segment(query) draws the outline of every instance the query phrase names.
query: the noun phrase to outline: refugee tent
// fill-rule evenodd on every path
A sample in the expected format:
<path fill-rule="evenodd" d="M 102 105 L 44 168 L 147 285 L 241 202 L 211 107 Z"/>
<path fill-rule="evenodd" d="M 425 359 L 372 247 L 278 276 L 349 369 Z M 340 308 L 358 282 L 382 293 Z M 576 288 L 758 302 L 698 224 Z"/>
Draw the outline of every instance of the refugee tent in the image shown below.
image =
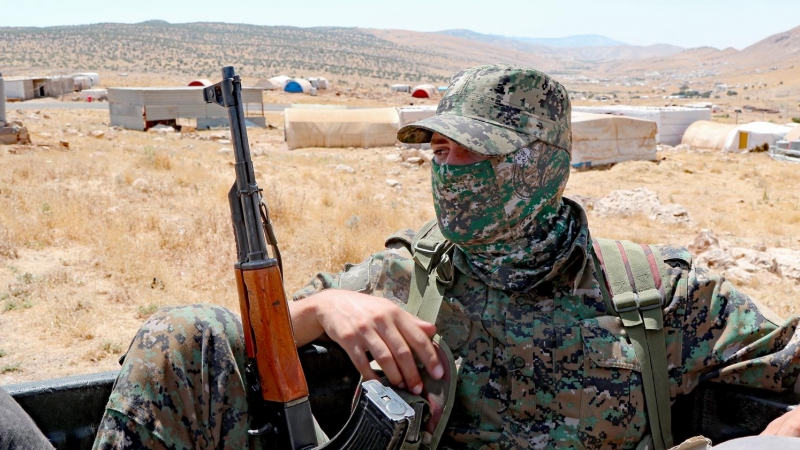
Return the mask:
<path fill-rule="evenodd" d="M 417 98 L 432 98 L 437 90 L 433 85 L 426 84 L 416 86 L 412 90 L 412 97 Z"/>
<path fill-rule="evenodd" d="M 439 86 L 437 89 L 440 94 L 442 94 L 446 91 L 448 87 L 446 86 Z"/>
<path fill-rule="evenodd" d="M 285 92 L 292 93 L 310 93 L 312 87 L 311 83 L 307 80 L 303 79 L 292 79 L 287 82 L 283 88 Z"/>
<path fill-rule="evenodd" d="M 410 85 L 404 84 L 394 84 L 392 85 L 391 86 L 391 92 L 410 92 L 411 88 Z"/>
<path fill-rule="evenodd" d="M 655 121 L 631 117 L 573 112 L 571 117 L 572 127 L 572 154 L 571 163 L 573 167 L 588 167 L 633 160 L 656 160 L 656 143 L 655 139 L 657 127 Z"/>
<path fill-rule="evenodd" d="M 79 92 L 83 90 L 89 89 L 94 85 L 90 77 L 81 75 L 73 76 L 74 91 Z"/>
<path fill-rule="evenodd" d="M 739 125 L 731 124 L 718 123 L 706 120 L 700 120 L 689 126 L 682 137 L 681 144 L 688 145 L 694 148 L 718 150 L 722 150 L 729 135 L 737 129 Z"/>
<path fill-rule="evenodd" d="M 285 139 L 289 149 L 308 147 L 368 147 L 393 146 L 396 141 L 396 134 L 399 128 L 399 116 L 397 108 L 379 108 L 346 110 L 289 108 L 284 111 L 285 125 Z"/>
<path fill-rule="evenodd" d="M 212 86 L 213 84 L 210 80 L 206 79 L 195 79 L 188 84 L 189 87 L 205 87 Z"/>
<path fill-rule="evenodd" d="M 602 107 L 582 106 L 573 106 L 573 111 L 604 114 L 610 114 L 641 118 L 656 122 L 658 130 L 656 136 L 657 143 L 669 145 L 676 145 L 680 143 L 684 132 L 691 124 L 698 120 L 711 120 L 711 110 L 706 108 L 663 107 L 618 105 L 600 106 Z"/>
<path fill-rule="evenodd" d="M 283 89 L 288 81 L 292 79 L 287 76 L 280 75 L 269 79 L 260 79 L 254 86 L 268 90 L 279 89 Z"/>
<path fill-rule="evenodd" d="M 73 75 L 73 77 L 82 76 L 88 77 L 91 81 L 91 86 L 90 86 L 84 89 L 98 85 L 100 80 L 99 75 L 98 73 L 90 72 L 86 73 L 78 73 Z"/>
<path fill-rule="evenodd" d="M 783 139 L 792 128 L 767 122 L 753 122 L 747 124 L 739 125 L 736 130 L 727 136 L 723 150 L 727 152 L 746 152 L 761 147 L 775 145 L 776 142 Z"/>

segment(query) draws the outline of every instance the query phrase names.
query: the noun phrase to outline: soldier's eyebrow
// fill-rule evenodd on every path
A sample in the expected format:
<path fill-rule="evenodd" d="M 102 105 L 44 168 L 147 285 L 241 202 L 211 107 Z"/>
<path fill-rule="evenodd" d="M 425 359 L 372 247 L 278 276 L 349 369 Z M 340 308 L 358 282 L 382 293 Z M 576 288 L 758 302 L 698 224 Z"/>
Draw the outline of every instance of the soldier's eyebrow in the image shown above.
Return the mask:
<path fill-rule="evenodd" d="M 449 142 L 448 139 L 442 136 L 437 136 L 433 138 L 432 139 L 430 143 L 431 145 L 442 144 L 446 144 Z"/>

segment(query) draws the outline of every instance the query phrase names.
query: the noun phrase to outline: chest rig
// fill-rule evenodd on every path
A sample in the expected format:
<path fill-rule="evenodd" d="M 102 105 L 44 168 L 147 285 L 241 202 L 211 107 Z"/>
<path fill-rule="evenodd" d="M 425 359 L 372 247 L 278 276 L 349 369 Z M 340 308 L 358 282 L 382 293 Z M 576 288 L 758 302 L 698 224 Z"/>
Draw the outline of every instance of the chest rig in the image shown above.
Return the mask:
<path fill-rule="evenodd" d="M 663 311 L 667 294 L 664 283 L 667 277 L 666 268 L 662 255 L 655 246 L 601 238 L 593 240 L 591 249 L 601 291 L 608 315 L 619 317 L 641 366 L 646 409 L 650 431 L 636 448 L 663 450 L 673 446 L 671 419 L 671 409 Z M 454 245 L 443 237 L 435 219 L 425 224 L 410 242 L 405 236 L 397 235 L 388 238 L 387 243 L 400 243 L 410 251 L 415 262 L 406 310 L 426 321 L 435 324 L 446 290 L 453 285 L 455 274 L 453 260 Z M 431 449 L 435 448 L 442 435 L 452 408 L 457 375 L 449 379 L 451 386 L 443 388 L 451 393 L 441 406 L 438 423 L 429 424 Z M 445 350 L 451 368 L 455 368 L 452 354 L 444 341 L 437 335 L 434 340 Z"/>

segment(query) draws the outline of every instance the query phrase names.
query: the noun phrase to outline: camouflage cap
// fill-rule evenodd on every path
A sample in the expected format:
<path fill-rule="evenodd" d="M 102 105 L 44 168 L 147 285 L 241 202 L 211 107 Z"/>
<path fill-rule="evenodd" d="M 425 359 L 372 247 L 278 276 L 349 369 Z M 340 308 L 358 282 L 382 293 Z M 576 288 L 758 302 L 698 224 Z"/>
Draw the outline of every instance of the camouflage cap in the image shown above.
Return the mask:
<path fill-rule="evenodd" d="M 571 107 L 566 89 L 546 74 L 534 69 L 510 65 L 488 65 L 467 69 L 454 75 L 448 88 L 438 106 L 436 115 L 401 128 L 398 132 L 398 140 L 405 143 L 429 143 L 433 132 L 437 132 L 471 150 L 486 155 L 495 156 L 511 153 L 536 141 L 542 141 L 571 153 Z"/>

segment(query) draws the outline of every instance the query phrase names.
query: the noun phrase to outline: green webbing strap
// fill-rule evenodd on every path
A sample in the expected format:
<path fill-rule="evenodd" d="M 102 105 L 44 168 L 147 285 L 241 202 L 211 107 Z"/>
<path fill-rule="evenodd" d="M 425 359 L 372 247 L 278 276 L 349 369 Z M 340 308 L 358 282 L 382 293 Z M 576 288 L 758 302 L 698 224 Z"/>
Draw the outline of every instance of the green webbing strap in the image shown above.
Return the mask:
<path fill-rule="evenodd" d="M 455 273 L 451 255 L 454 245 L 443 237 L 436 227 L 438 221 L 434 219 L 425 224 L 412 240 L 411 251 L 415 263 L 411 281 L 406 311 L 430 323 L 435 324 L 446 289 L 452 285 Z M 432 382 L 448 390 L 438 395 L 446 402 L 442 405 L 442 414 L 429 442 L 421 443 L 420 448 L 427 450 L 436 450 L 453 408 L 458 373 L 452 353 L 444 340 L 437 334 L 432 339 L 444 351 L 449 367 L 448 373 L 451 378 L 445 387 L 440 383 Z"/>
<path fill-rule="evenodd" d="M 454 245 L 446 240 L 437 230 L 432 231 L 436 225 L 436 220 L 431 220 L 413 237 L 411 250 L 415 263 L 406 310 L 410 313 L 430 323 L 435 323 L 444 295 L 445 290 L 452 285 L 454 274 L 453 264 L 450 255 Z"/>
<path fill-rule="evenodd" d="M 646 404 L 655 449 L 664 449 L 672 447 L 670 402 L 666 350 L 663 326 L 663 293 L 658 289 L 661 283 L 660 270 L 651 270 L 651 260 L 655 265 L 660 258 L 655 258 L 650 247 L 650 259 L 643 247 L 636 244 L 605 239 L 597 239 L 607 275 L 607 280 L 610 287 L 614 311 L 618 314 L 629 336 L 632 345 L 641 365 Z"/>

